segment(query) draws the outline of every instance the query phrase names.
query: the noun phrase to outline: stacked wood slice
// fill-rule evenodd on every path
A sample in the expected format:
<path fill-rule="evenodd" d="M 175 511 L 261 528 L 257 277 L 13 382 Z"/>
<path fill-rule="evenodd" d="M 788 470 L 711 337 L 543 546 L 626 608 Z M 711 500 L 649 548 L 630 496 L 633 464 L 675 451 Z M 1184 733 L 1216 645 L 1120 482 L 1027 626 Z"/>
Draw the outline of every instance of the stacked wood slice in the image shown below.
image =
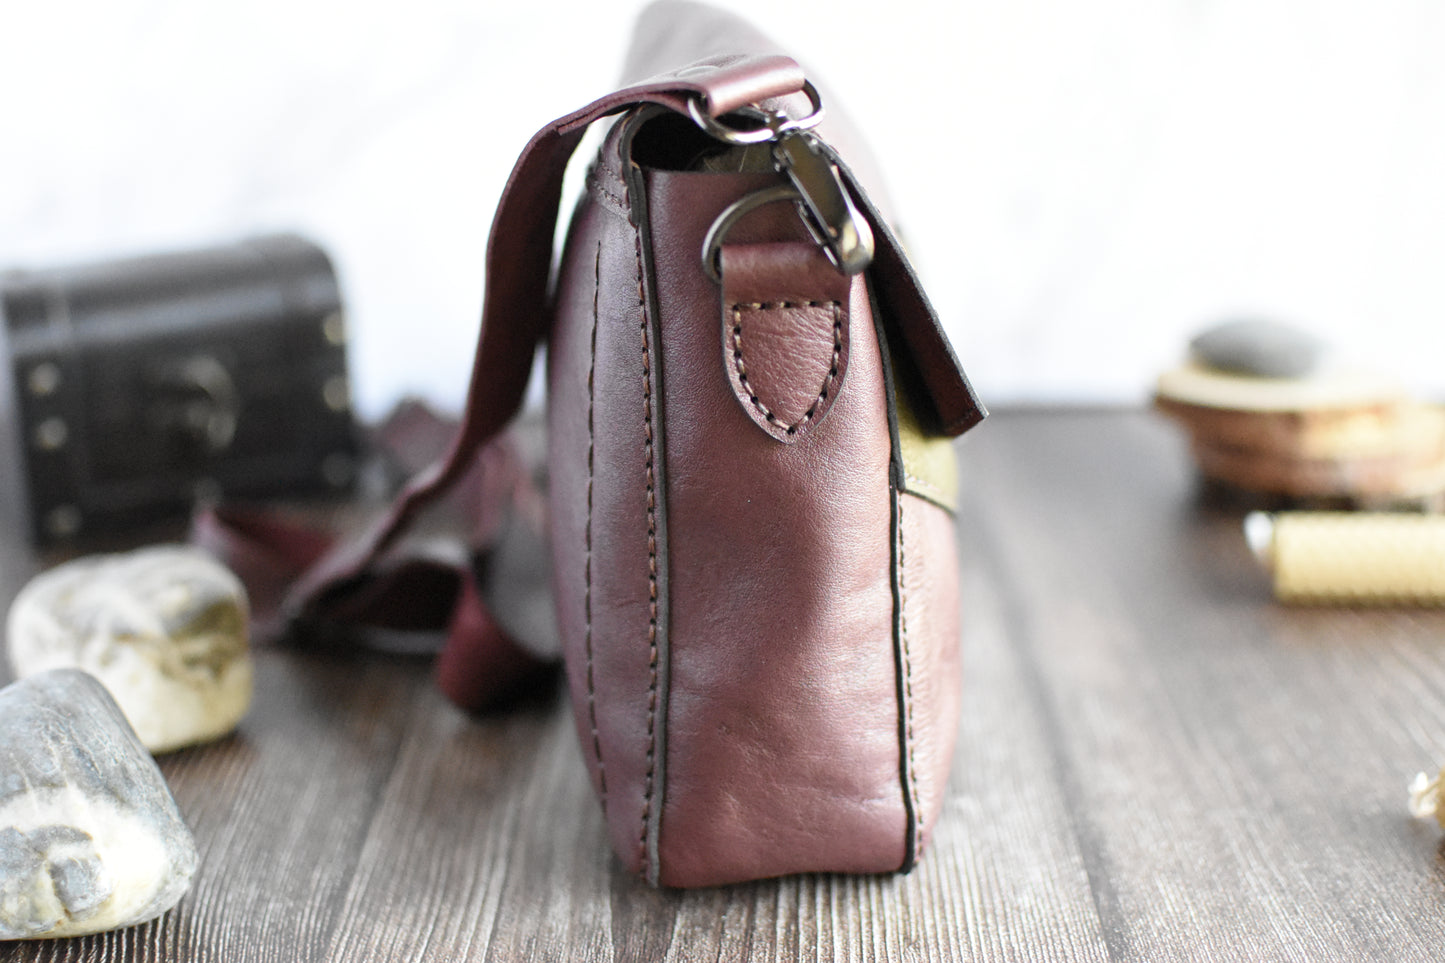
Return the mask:
<path fill-rule="evenodd" d="M 1191 342 L 1191 361 L 1160 376 L 1154 399 L 1157 408 L 1183 426 L 1190 435 L 1192 452 L 1204 477 L 1242 491 L 1308 502 L 1340 500 L 1364 507 L 1418 506 L 1439 507 L 1445 488 L 1445 408 L 1419 402 L 1387 378 L 1328 365 L 1320 343 L 1294 330 L 1264 322 L 1235 322 L 1208 330 Z"/>

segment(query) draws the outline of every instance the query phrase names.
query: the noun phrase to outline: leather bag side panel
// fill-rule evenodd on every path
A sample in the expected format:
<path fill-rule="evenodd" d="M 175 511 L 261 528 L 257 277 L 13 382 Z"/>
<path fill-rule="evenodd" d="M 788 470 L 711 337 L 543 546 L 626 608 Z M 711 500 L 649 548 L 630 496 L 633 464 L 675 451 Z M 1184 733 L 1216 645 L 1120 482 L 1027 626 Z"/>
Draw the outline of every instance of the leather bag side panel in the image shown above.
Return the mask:
<path fill-rule="evenodd" d="M 655 351 L 647 336 L 636 233 L 629 219 L 626 187 L 615 173 L 600 163 L 589 176 L 589 189 L 574 218 L 558 283 L 548 358 L 549 503 L 554 590 L 573 709 L 582 752 L 602 804 L 613 848 L 629 871 L 642 874 L 647 866 L 646 824 L 649 804 L 659 789 L 653 745 L 657 685 L 655 543 L 651 533 L 654 451 L 651 445 L 650 380 Z"/>
<path fill-rule="evenodd" d="M 728 382 L 719 332 L 720 290 L 698 267 L 703 235 L 723 206 L 754 187 L 758 176 L 648 171 L 665 394 L 670 625 L 667 764 L 660 832 L 661 882 L 693 887 L 807 871 L 879 872 L 898 869 L 905 862 L 909 820 L 902 787 L 891 575 L 890 438 L 881 357 L 862 278 L 850 287 L 852 362 L 826 421 L 794 444 L 781 444 L 749 419 Z M 734 230 L 738 241 L 805 240 L 807 236 L 789 207 L 758 210 Z"/>
<path fill-rule="evenodd" d="M 961 628 L 958 591 L 959 577 L 955 519 L 943 508 L 916 495 L 900 491 L 897 504 L 898 597 L 901 603 L 898 629 L 900 674 L 907 758 L 904 764 L 919 825 L 915 857 L 925 848 L 941 813 L 958 728 L 962 680 L 960 661 Z"/>

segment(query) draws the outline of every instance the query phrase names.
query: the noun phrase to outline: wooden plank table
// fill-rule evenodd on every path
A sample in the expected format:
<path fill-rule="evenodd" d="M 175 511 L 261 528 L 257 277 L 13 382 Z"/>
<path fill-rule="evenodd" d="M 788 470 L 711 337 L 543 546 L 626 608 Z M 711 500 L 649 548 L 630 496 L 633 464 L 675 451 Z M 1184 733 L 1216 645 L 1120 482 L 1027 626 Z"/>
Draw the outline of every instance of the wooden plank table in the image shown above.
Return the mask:
<path fill-rule="evenodd" d="M 162 765 L 201 848 L 202 866 L 191 893 L 161 921 L 110 936 L 0 947 L 0 960 L 677 960 L 1428 960 L 1445 956 L 1445 846 L 1437 826 L 1408 817 L 1405 786 L 1415 771 L 1445 762 L 1445 612 L 1290 610 L 1273 603 L 1239 536 L 1241 510 L 1201 500 L 1173 430 L 1146 413 L 1041 411 L 1000 413 L 961 444 L 965 705 L 947 808 L 930 853 L 908 877 L 801 877 L 698 892 L 653 891 L 616 868 L 560 697 L 498 716 L 468 719 L 438 696 L 422 663 L 260 652 L 256 705 L 233 739 L 163 758 Z"/>

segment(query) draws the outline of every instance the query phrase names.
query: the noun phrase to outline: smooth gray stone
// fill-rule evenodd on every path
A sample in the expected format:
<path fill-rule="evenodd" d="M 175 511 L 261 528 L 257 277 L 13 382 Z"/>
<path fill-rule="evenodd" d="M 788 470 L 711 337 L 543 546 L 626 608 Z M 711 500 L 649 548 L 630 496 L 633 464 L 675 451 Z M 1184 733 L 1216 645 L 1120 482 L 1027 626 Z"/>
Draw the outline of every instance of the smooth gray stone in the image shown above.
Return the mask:
<path fill-rule="evenodd" d="M 1329 350 L 1326 342 L 1313 334 L 1283 323 L 1253 319 L 1243 319 L 1221 323 L 1202 332 L 1190 342 L 1190 353 L 1198 363 L 1221 372 L 1268 378 L 1300 378 L 1318 370 Z"/>
<path fill-rule="evenodd" d="M 27 939 L 83 935 L 126 927 L 156 918 L 176 904 L 189 887 L 198 862 L 197 849 L 158 767 L 104 687 L 95 678 L 79 670 L 57 669 L 24 679 L 0 690 L 0 939 Z"/>

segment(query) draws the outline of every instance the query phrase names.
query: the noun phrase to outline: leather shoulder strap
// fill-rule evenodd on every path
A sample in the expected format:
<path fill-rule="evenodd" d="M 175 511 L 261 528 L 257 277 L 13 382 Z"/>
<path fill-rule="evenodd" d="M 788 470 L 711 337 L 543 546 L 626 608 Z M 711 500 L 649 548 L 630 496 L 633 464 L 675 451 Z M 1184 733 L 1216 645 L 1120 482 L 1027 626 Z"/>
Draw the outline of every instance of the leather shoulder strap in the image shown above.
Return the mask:
<path fill-rule="evenodd" d="M 547 291 L 557 214 L 565 169 L 587 126 L 598 119 L 644 104 L 657 104 L 685 114 L 690 100 L 698 103 L 709 116 L 720 117 L 748 104 L 796 93 L 804 87 L 804 71 L 794 60 L 776 53 L 751 55 L 725 54 L 706 58 L 622 88 L 543 127 L 524 148 L 510 176 L 496 210 L 488 243 L 481 330 L 462 422 L 448 454 L 405 486 L 385 515 L 364 534 L 326 554 L 300 578 L 286 600 L 285 611 L 292 617 L 318 614 L 328 600 L 358 582 L 414 517 L 460 478 L 481 449 L 514 418 L 524 398 L 535 349 L 545 333 L 548 318 Z"/>

